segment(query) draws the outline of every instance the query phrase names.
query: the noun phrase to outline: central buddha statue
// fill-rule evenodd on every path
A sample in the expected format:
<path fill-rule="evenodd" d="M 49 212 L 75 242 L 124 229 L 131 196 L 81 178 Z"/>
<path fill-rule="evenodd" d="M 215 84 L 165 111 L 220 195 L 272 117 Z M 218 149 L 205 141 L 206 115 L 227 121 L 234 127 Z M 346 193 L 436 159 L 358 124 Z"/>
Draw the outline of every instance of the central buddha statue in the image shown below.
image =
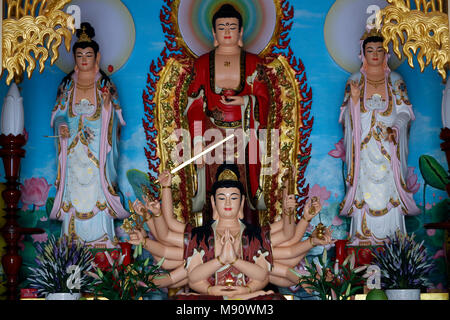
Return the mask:
<path fill-rule="evenodd" d="M 214 49 L 195 60 L 193 68 L 193 77 L 188 92 L 188 102 L 184 112 L 188 120 L 191 137 L 195 155 L 199 153 L 206 147 L 234 133 L 234 142 L 218 148 L 196 162 L 198 187 L 197 192 L 193 200 L 193 212 L 203 211 L 203 221 L 210 221 L 212 217 L 209 203 L 209 197 L 214 178 L 218 167 L 223 163 L 237 163 L 240 174 L 240 180 L 244 187 L 243 192 L 247 199 L 244 210 L 244 220 L 254 224 L 258 224 L 258 215 L 256 210 L 265 210 L 264 199 L 259 181 L 261 168 L 259 152 L 260 146 L 258 139 L 257 130 L 266 127 L 270 100 L 262 66 L 263 62 L 257 55 L 244 51 L 243 46 L 243 23 L 241 14 L 231 5 L 225 3 L 212 17 L 212 31 L 214 39 Z"/>

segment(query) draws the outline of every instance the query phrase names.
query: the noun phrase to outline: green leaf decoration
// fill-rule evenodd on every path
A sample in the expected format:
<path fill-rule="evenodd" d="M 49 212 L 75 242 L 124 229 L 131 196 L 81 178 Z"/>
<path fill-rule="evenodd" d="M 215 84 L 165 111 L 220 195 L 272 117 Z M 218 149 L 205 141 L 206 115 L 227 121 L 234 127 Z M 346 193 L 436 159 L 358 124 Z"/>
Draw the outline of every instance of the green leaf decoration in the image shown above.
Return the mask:
<path fill-rule="evenodd" d="M 49 197 L 46 202 L 46 206 L 45 204 L 47 216 L 50 216 L 51 210 L 52 210 L 55 198 L 53 197 Z"/>
<path fill-rule="evenodd" d="M 438 228 L 435 232 L 435 233 L 433 236 L 429 237 L 430 242 L 431 240 L 430 244 L 436 248 L 442 248 L 442 246 L 445 241 L 445 230 L 439 229 Z"/>
<path fill-rule="evenodd" d="M 160 268 L 164 262 L 165 261 L 165 257 L 161 257 L 163 258 L 160 260 L 156 266 L 156 268 Z"/>
<path fill-rule="evenodd" d="M 36 257 L 36 250 L 32 242 L 30 241 L 24 241 L 22 242 L 24 249 L 23 251 L 20 251 L 20 254 L 22 258 L 23 264 L 33 265 L 35 261 Z"/>
<path fill-rule="evenodd" d="M 303 276 L 300 274 L 295 270 L 291 268 L 288 270 L 293 273 L 295 275 L 300 278 Z"/>
<path fill-rule="evenodd" d="M 18 222 L 21 227 L 28 228 L 35 228 L 37 225 L 38 219 L 38 215 L 31 211 L 19 211 L 19 217 Z"/>
<path fill-rule="evenodd" d="M 438 162 L 438 161 L 431 156 L 427 155 L 422 155 L 419 159 L 419 167 L 423 178 L 427 184 L 437 189 L 445 191 L 446 186 L 449 182 L 448 177 L 448 173 Z"/>
<path fill-rule="evenodd" d="M 431 217 L 431 221 L 432 223 L 441 222 L 447 221 L 450 217 L 450 213 L 448 209 L 449 203 L 448 203 L 450 200 L 447 198 L 438 203 L 430 209 L 428 211 Z"/>
<path fill-rule="evenodd" d="M 405 219 L 406 230 L 410 233 L 417 231 L 418 229 L 422 227 L 422 221 L 417 217 L 419 216 L 406 216 Z"/>

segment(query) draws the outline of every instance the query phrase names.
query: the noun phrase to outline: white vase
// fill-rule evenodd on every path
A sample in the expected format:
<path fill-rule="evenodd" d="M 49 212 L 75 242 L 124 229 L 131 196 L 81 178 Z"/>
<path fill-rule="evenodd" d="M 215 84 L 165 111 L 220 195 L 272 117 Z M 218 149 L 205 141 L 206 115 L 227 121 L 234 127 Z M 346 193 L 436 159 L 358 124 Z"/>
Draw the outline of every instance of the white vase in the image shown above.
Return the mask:
<path fill-rule="evenodd" d="M 387 289 L 389 290 L 385 290 L 385 292 L 388 298 L 388 300 L 420 300 L 420 289 Z"/>
<path fill-rule="evenodd" d="M 16 84 L 12 83 L 6 97 L 5 97 L 3 106 L 1 114 L 1 133 L 7 136 L 7 135 L 11 134 L 15 136 L 23 134 L 24 126 L 24 115 L 23 100 L 20 94 L 20 92 Z"/>
<path fill-rule="evenodd" d="M 81 296 L 81 294 L 79 293 L 51 293 L 46 296 L 46 300 L 79 300 Z"/>

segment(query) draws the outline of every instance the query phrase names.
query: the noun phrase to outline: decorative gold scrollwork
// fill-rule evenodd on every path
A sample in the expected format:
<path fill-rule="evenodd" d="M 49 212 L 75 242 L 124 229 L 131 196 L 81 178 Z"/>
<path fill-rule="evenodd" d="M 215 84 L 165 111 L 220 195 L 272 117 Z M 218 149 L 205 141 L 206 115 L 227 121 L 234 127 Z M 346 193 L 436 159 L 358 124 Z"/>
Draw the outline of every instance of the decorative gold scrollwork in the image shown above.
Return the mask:
<path fill-rule="evenodd" d="M 378 12 L 377 17 L 377 24 L 382 24 L 381 32 L 384 38 L 384 46 L 387 51 L 390 42 L 392 42 L 394 51 L 399 58 L 401 58 L 402 52 L 407 57 L 409 65 L 413 68 L 413 56 L 417 53 L 417 59 L 422 73 L 426 65 L 432 64 L 433 68 L 437 70 L 444 80 L 446 79 L 446 69 L 449 65 L 450 61 L 450 52 L 449 23 L 447 14 L 444 11 L 444 5 L 443 0 L 414 0 L 416 9 L 412 9 L 410 0 L 386 0 L 390 4 Z M 402 44 L 403 48 L 399 51 Z"/>
<path fill-rule="evenodd" d="M 6 17 L 3 21 L 3 49 L 2 70 L 8 70 L 8 76 L 5 82 L 9 85 L 14 77 L 16 82 L 20 82 L 25 70 L 29 79 L 36 67 L 36 62 L 39 62 L 39 71 L 43 72 L 48 57 L 51 56 L 51 65 L 55 62 L 59 56 L 58 49 L 64 39 L 65 47 L 69 52 L 72 35 L 75 32 L 74 21 L 73 17 L 62 11 L 62 8 L 72 0 L 5 0 L 6 4 Z"/>

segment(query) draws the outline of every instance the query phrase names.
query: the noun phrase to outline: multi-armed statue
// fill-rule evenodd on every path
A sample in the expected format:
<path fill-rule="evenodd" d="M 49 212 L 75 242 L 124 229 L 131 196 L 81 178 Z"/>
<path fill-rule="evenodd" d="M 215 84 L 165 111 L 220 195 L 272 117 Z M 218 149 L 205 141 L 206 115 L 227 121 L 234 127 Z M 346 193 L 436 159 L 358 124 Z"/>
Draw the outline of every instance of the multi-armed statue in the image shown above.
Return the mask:
<path fill-rule="evenodd" d="M 248 299 L 270 293 L 262 291 L 269 282 L 282 287 L 296 285 L 299 279 L 289 269 L 295 267 L 314 246 L 333 243 L 330 229 L 326 229 L 320 240 L 317 231 L 313 232 L 312 236 L 306 240 L 301 240 L 311 220 L 320 210 L 320 202 L 307 203 L 302 217 L 297 224 L 290 219 L 296 208 L 295 196 L 288 194 L 287 182 L 283 194 L 283 212 L 281 220 L 264 227 L 248 224 L 243 220 L 243 208 L 245 201 L 244 187 L 239 180 L 239 171 L 236 165 L 223 164 L 218 168 L 215 181 L 212 187 L 211 199 L 213 220 L 203 226 L 194 228 L 190 225 L 179 222 L 173 215 L 172 177 L 169 171 L 161 173 L 160 178 L 162 203 L 145 198 L 145 206 L 137 199 L 134 204 L 135 212 L 143 216 L 154 238 L 150 239 L 143 230 L 136 230 L 130 233 L 130 243 L 135 245 L 142 244 L 158 261 L 165 257 L 162 267 L 170 271 L 169 275 L 157 281 L 159 287 L 178 288 L 187 285 L 197 293 L 241 299 Z"/>

